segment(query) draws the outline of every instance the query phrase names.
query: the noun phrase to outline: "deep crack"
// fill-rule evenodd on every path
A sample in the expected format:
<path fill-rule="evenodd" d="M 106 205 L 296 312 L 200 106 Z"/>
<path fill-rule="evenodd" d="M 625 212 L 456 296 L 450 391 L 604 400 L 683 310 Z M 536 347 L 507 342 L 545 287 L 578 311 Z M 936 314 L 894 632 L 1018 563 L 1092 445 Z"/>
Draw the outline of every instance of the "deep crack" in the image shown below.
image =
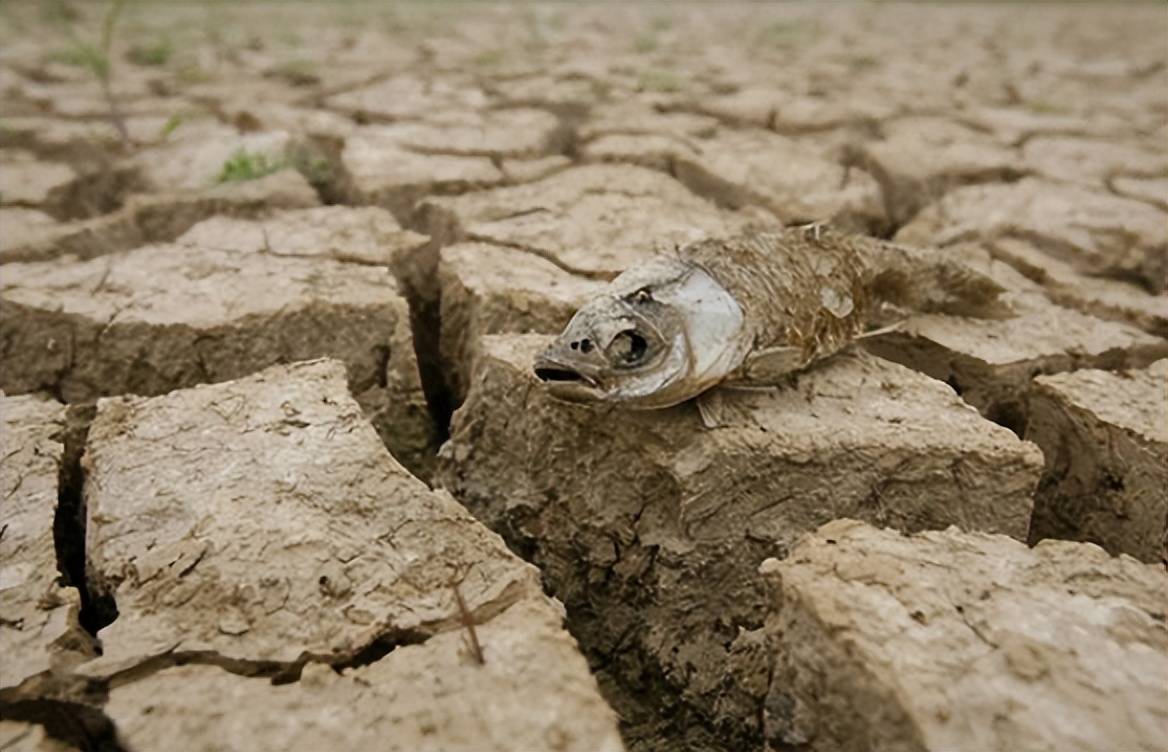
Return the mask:
<path fill-rule="evenodd" d="M 86 563 L 86 510 L 83 490 L 84 474 L 81 461 L 89 431 L 96 410 L 95 403 L 69 405 L 66 410 L 65 425 L 62 438 L 64 449 L 58 475 L 58 499 L 53 522 L 54 546 L 62 585 L 76 588 L 80 595 L 81 607 L 79 617 L 80 626 L 96 640 L 97 633 L 117 618 L 117 606 L 111 593 L 98 593 L 87 578 Z"/>
<path fill-rule="evenodd" d="M 117 737 L 115 727 L 111 720 L 99 708 L 78 703 L 44 699 L 26 700 L 0 705 L 0 719 L 35 724 L 43 727 L 49 736 L 66 743 L 84 752 L 125 752 Z"/>

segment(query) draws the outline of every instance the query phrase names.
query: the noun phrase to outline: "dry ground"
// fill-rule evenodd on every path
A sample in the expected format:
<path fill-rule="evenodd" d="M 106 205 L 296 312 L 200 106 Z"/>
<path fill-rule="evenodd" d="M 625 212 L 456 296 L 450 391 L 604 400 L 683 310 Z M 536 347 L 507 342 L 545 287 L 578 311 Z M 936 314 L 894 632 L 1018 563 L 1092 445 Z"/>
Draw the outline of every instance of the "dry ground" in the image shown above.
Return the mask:
<path fill-rule="evenodd" d="M 0 749 L 698 750 L 1161 749 L 1168 722 L 1168 552 L 1168 11 L 1161 4 L 987 5 L 89 3 L 0 4 L 0 348 L 4 451 L 0 466 Z M 529 373 L 530 357 L 605 280 L 662 248 L 751 227 L 815 221 L 960 256 L 999 281 L 1017 315 L 995 322 L 931 314 L 809 370 L 783 391 L 727 397 L 728 425 L 706 431 L 692 405 L 636 415 L 551 401 Z"/>

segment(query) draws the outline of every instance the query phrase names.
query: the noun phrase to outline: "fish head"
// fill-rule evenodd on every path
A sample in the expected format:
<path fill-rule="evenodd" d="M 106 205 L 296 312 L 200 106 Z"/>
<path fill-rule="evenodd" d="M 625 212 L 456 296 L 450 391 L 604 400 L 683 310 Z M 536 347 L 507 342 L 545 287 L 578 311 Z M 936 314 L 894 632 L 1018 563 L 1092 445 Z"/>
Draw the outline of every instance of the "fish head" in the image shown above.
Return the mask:
<path fill-rule="evenodd" d="M 741 349 L 742 312 L 734 298 L 703 271 L 678 259 L 661 258 L 622 273 L 600 294 L 581 307 L 555 341 L 535 359 L 535 373 L 555 397 L 574 402 L 620 402 L 632 407 L 652 408 L 672 405 L 696 395 L 725 374 L 719 369 Z"/>

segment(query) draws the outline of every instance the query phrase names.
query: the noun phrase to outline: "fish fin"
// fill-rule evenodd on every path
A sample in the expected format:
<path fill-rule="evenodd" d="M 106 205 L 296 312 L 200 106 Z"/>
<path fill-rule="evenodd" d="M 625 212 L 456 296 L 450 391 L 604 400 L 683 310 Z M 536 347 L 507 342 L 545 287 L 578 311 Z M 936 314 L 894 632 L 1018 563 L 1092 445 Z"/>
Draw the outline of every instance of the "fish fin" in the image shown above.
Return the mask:
<path fill-rule="evenodd" d="M 757 350 L 748 354 L 734 379 L 736 383 L 750 385 L 778 385 L 784 383 L 787 376 L 803 367 L 807 361 L 802 348 L 790 346 L 779 346 Z"/>
<path fill-rule="evenodd" d="M 818 221 L 796 226 L 794 229 L 802 230 L 805 242 L 820 244 L 823 235 L 828 231 L 828 226 L 831 220 L 816 220 Z"/>
<path fill-rule="evenodd" d="M 877 268 L 881 270 L 874 279 L 874 289 L 878 297 L 895 305 L 921 312 L 932 312 L 986 319 L 1012 318 L 1016 313 L 1003 297 L 1006 289 L 990 276 L 961 261 L 943 254 L 891 243 L 881 243 L 878 252 Z"/>
<path fill-rule="evenodd" d="M 727 382 L 722 384 L 720 388 L 726 391 L 737 392 L 751 394 L 774 394 L 789 386 L 789 384 L 755 384 Z"/>
<path fill-rule="evenodd" d="M 694 400 L 704 428 L 710 430 L 726 425 L 725 405 L 723 400 L 723 396 L 719 388 L 715 387 L 699 394 Z"/>
<path fill-rule="evenodd" d="M 897 332 L 902 330 L 906 320 L 901 320 L 894 323 L 856 335 L 852 341 L 861 341 L 870 338 L 874 338 L 882 336 L 886 334 Z"/>

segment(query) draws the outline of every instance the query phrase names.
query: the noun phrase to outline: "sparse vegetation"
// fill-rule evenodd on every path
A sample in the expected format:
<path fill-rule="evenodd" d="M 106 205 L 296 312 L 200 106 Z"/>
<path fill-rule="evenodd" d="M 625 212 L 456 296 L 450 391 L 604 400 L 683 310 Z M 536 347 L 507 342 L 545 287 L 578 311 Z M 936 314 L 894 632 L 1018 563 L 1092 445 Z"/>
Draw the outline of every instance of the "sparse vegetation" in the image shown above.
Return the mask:
<path fill-rule="evenodd" d="M 311 86 L 319 84 L 321 80 L 317 72 L 317 65 L 313 61 L 304 59 L 295 59 L 286 61 L 269 70 L 266 75 L 269 77 L 281 79 L 294 86 Z"/>
<path fill-rule="evenodd" d="M 236 151 L 224 164 L 217 179 L 218 183 L 242 182 L 262 178 L 288 168 L 294 169 L 301 173 L 310 184 L 317 186 L 327 182 L 331 177 L 331 167 L 328 160 L 306 148 L 297 147 L 276 155 L 263 152 L 254 152 L 243 149 Z"/>
<path fill-rule="evenodd" d="M 637 36 L 634 41 L 634 48 L 636 52 L 643 54 L 647 54 L 655 51 L 658 47 L 658 41 L 656 35 L 649 33 L 642 33 Z"/>
<path fill-rule="evenodd" d="M 868 70 L 877 66 L 879 61 L 875 57 L 866 55 L 860 55 L 848 59 L 848 66 L 854 71 Z"/>
<path fill-rule="evenodd" d="M 175 77 L 178 82 L 185 84 L 197 84 L 206 83 L 214 79 L 214 75 L 196 62 L 180 66 L 175 72 Z"/>
<path fill-rule="evenodd" d="M 276 37 L 277 41 L 285 45 L 292 47 L 301 47 L 304 43 L 304 37 L 299 33 L 293 29 L 283 29 L 277 32 Z"/>
<path fill-rule="evenodd" d="M 268 154 L 260 152 L 251 152 L 241 148 L 233 154 L 223 165 L 218 178 L 218 183 L 240 182 L 258 179 L 274 173 L 289 166 L 287 160 L 282 157 L 273 157 Z"/>
<path fill-rule="evenodd" d="M 331 181 L 333 177 L 333 171 L 331 163 L 317 152 L 307 147 L 299 147 L 291 150 L 286 156 L 287 164 L 298 171 L 310 184 L 319 189 Z"/>
<path fill-rule="evenodd" d="M 48 10 L 54 23 L 58 23 L 64 28 L 69 40 L 69 46 L 52 54 L 49 59 L 62 63 L 82 67 L 90 71 L 98 82 L 109 109 L 109 118 L 124 145 L 128 145 L 130 138 L 112 86 L 112 74 L 111 53 L 117 22 L 128 0 L 110 0 L 102 17 L 101 29 L 96 43 L 81 38 L 71 24 L 77 16 L 66 3 L 50 3 Z"/>
<path fill-rule="evenodd" d="M 105 62 L 100 53 L 93 45 L 79 41 L 72 46 L 53 51 L 46 58 L 48 62 L 84 68 L 95 72 L 104 66 Z"/>
<path fill-rule="evenodd" d="M 538 54 L 547 48 L 549 43 L 540 19 L 534 10 L 528 10 L 523 17 L 524 22 L 527 32 L 527 40 L 525 44 L 526 50 L 533 54 Z"/>
<path fill-rule="evenodd" d="M 501 64 L 506 57 L 506 52 L 502 49 L 490 49 L 479 53 L 472 58 L 472 62 L 475 66 L 482 67 L 491 67 Z"/>
<path fill-rule="evenodd" d="M 184 120 L 183 116 L 180 114 L 173 114 L 168 119 L 160 130 L 160 139 L 165 140 L 178 128 L 183 124 Z"/>
<path fill-rule="evenodd" d="M 78 12 L 65 0 L 44 0 L 40 5 L 40 11 L 41 19 L 46 23 L 51 25 L 66 24 L 70 24 L 78 19 Z"/>
<path fill-rule="evenodd" d="M 126 56 L 131 63 L 142 66 L 151 66 L 156 67 L 165 66 L 173 56 L 174 48 L 169 39 L 162 38 L 147 44 L 136 44 L 130 47 Z"/>
<path fill-rule="evenodd" d="M 764 46 L 775 47 L 786 49 L 801 46 L 812 42 L 819 34 L 819 26 L 814 20 L 804 19 L 794 19 L 786 21 L 776 21 L 764 27 L 759 33 L 759 43 Z"/>
<path fill-rule="evenodd" d="M 1064 115 L 1074 111 L 1070 106 L 1049 100 L 1040 100 L 1026 101 L 1026 107 L 1033 112 L 1041 114 Z"/>
<path fill-rule="evenodd" d="M 638 87 L 643 91 L 650 91 L 668 93 L 674 93 L 684 90 L 685 86 L 684 81 L 678 76 L 667 71 L 653 69 L 642 72 L 638 79 Z"/>

